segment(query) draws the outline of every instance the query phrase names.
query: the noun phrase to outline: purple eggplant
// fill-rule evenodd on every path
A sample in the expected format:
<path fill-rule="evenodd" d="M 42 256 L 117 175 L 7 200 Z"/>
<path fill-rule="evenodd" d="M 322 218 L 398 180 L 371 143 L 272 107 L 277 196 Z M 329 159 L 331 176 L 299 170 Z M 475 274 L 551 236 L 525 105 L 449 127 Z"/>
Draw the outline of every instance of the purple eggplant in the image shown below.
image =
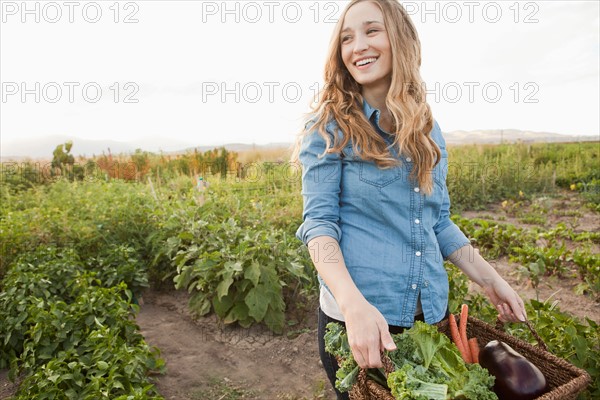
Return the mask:
<path fill-rule="evenodd" d="M 479 357 L 480 365 L 488 370 L 496 378 L 493 389 L 499 398 L 499 400 L 530 400 L 540 396 L 544 393 L 548 391 L 547 381 L 541 371 L 532 363 L 505 343 L 497 340 L 493 340 L 486 345 L 481 351 Z"/>

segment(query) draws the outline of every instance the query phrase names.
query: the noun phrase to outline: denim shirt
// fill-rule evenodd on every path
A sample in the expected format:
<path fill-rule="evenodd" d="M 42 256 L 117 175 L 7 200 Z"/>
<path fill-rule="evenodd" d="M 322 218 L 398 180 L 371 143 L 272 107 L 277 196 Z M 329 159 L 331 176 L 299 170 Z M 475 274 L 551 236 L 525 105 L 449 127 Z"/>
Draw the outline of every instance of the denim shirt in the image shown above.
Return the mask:
<path fill-rule="evenodd" d="M 317 236 L 330 236 L 339 242 L 342 255 L 326 251 L 318 256 L 331 262 L 342 256 L 351 278 L 365 298 L 382 313 L 390 325 L 409 327 L 413 325 L 416 306 L 419 294 L 425 321 L 431 324 L 441 321 L 447 311 L 449 284 L 443 261 L 454 251 L 470 243 L 468 239 L 450 219 L 449 209 L 450 204 L 446 182 L 448 159 L 446 147 L 439 125 L 435 121 L 431 136 L 441 150 L 442 158 L 432 172 L 434 181 L 432 194 L 427 196 L 409 176 L 413 164 L 411 158 L 403 155 L 399 166 L 388 169 L 379 169 L 374 163 L 361 160 L 354 154 L 350 141 L 340 154 L 327 154 L 320 158 L 326 147 L 325 141 L 315 129 L 304 137 L 299 156 L 302 167 L 303 222 L 296 231 L 296 237 L 305 244 Z M 392 137 L 379 127 L 380 112 L 365 101 L 363 105 L 364 114 L 377 132 L 391 145 Z M 326 126 L 327 133 L 343 135 L 334 120 Z M 320 284 L 328 290 L 320 275 Z M 398 158 L 396 151 L 392 149 L 392 154 Z"/>

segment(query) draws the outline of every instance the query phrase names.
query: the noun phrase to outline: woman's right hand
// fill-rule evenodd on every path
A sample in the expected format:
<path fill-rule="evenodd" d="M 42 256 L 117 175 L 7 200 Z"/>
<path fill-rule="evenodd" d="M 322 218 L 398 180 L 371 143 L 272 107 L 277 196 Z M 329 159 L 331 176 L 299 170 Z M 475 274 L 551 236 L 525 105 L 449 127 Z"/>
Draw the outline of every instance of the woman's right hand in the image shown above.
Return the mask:
<path fill-rule="evenodd" d="M 391 336 L 387 322 L 379 310 L 362 298 L 356 300 L 351 304 L 347 304 L 345 308 L 344 316 L 349 342 L 354 358 L 359 366 L 364 369 L 369 368 L 378 368 L 382 367 L 381 357 L 380 352 L 385 349 L 389 351 L 397 350 L 395 344 Z"/>

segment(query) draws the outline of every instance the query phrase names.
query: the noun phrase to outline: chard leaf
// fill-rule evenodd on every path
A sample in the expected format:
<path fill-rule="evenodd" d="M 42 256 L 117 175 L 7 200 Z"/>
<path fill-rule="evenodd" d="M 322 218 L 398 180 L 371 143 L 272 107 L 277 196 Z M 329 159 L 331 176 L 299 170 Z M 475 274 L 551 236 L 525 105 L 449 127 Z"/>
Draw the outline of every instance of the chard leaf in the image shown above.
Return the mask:
<path fill-rule="evenodd" d="M 360 369 L 357 364 L 348 374 L 344 368 L 340 368 L 337 375 L 338 379 L 336 382 L 336 388 L 341 392 L 346 392 L 350 390 L 356 381 Z M 340 380 L 341 375 L 344 377 Z M 343 370 L 343 374 L 339 373 Z"/>

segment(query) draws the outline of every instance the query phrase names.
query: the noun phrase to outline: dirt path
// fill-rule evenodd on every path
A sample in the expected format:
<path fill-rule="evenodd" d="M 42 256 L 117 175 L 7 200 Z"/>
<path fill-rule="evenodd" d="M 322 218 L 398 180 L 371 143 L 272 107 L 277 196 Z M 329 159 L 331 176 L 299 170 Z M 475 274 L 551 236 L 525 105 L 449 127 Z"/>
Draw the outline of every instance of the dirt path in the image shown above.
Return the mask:
<path fill-rule="evenodd" d="M 0 370 L 0 400 L 8 399 L 15 394 L 18 389 L 19 385 L 19 381 L 15 382 L 10 381 L 8 377 L 8 370 Z"/>
<path fill-rule="evenodd" d="M 167 399 L 187 400 L 266 399 L 335 399 L 333 393 L 325 383 L 326 377 L 319 360 L 316 338 L 316 318 L 306 321 L 295 338 L 289 339 L 285 336 L 275 336 L 262 327 L 247 329 L 225 327 L 218 323 L 214 316 L 194 320 L 187 311 L 187 297 L 185 292 L 148 292 L 144 297 L 144 303 L 137 318 L 142 333 L 149 344 L 159 348 L 167 364 L 167 374 L 158 377 L 158 390 Z"/>

